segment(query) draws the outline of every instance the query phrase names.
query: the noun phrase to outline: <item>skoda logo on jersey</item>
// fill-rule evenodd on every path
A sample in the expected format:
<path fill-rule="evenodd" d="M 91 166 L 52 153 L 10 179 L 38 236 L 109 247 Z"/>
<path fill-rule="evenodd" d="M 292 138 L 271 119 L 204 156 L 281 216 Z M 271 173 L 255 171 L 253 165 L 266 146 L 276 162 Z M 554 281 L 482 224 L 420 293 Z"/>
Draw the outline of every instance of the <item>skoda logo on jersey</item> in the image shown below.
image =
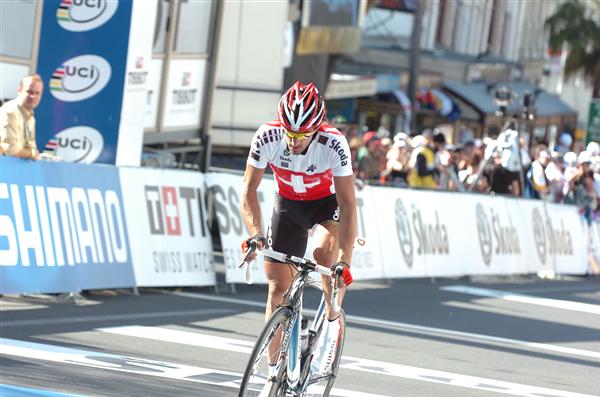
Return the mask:
<path fill-rule="evenodd" d="M 63 160 L 69 162 L 83 163 L 87 164 L 92 163 L 98 158 L 103 149 L 104 144 L 102 135 L 96 129 L 85 126 L 77 126 L 63 130 L 55 135 L 51 141 L 56 142 L 54 152 L 54 154 Z"/>
<path fill-rule="evenodd" d="M 68 31 L 79 32 L 91 30 L 96 28 L 104 24 L 113 16 L 117 9 L 119 4 L 118 0 L 62 0 L 57 10 L 57 21 L 61 27 Z"/>
<path fill-rule="evenodd" d="M 110 80 L 111 74 L 111 66 L 104 58 L 94 55 L 81 55 L 68 60 L 55 70 L 50 81 L 50 90 L 53 96 L 61 101 L 72 102 L 84 100 L 94 96 L 104 88 Z"/>
<path fill-rule="evenodd" d="M 288 156 L 290 156 L 291 152 L 287 149 L 289 148 L 285 148 L 283 154 L 283 155 L 287 157 Z"/>
<path fill-rule="evenodd" d="M 532 215 L 532 219 L 533 235 L 536 247 L 537 252 L 541 262 L 545 265 L 546 261 L 547 247 L 547 243 L 545 233 L 544 221 L 542 217 L 538 208 L 534 208 Z"/>
<path fill-rule="evenodd" d="M 491 228 L 490 223 L 487 217 L 485 210 L 481 204 L 477 202 L 476 209 L 476 218 L 479 242 L 482 256 L 483 260 L 486 265 L 490 265 L 492 256 L 492 250 L 493 246 Z"/>
<path fill-rule="evenodd" d="M 407 212 L 403 204 L 401 199 L 397 198 L 395 205 L 396 229 L 399 245 L 406 264 L 408 267 L 412 267 L 413 263 L 413 243 L 411 230 Z"/>

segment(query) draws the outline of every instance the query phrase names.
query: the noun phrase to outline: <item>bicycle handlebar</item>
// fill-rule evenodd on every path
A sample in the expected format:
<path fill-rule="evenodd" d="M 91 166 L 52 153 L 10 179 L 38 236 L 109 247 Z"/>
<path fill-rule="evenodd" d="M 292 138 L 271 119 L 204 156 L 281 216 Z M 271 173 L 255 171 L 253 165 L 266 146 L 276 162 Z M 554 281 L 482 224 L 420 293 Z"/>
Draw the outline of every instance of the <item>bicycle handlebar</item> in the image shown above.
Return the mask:
<path fill-rule="evenodd" d="M 335 312 L 339 312 L 341 309 L 337 299 L 339 294 L 340 286 L 339 280 L 342 273 L 341 271 L 335 271 L 328 267 L 320 265 L 307 259 L 289 255 L 269 249 L 263 249 L 261 252 L 262 255 L 279 261 L 307 269 L 311 271 L 315 271 L 326 276 L 333 276 L 333 288 L 331 298 L 331 306 Z M 247 259 L 250 254 L 257 251 L 258 243 L 258 239 L 252 238 L 248 244 L 248 248 L 244 254 L 241 262 L 239 266 L 240 268 L 245 264 L 247 264 Z M 250 267 L 248 263 L 246 270 L 246 281 L 251 284 L 251 276 Z"/>

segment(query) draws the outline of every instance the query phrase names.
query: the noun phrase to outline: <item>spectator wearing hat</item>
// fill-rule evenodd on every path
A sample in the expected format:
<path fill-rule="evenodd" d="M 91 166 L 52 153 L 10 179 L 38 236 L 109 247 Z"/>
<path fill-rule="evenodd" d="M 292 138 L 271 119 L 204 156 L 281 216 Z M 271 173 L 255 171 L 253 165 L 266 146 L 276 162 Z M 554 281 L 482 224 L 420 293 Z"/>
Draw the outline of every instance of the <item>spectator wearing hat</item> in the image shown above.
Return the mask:
<path fill-rule="evenodd" d="M 531 185 L 530 195 L 532 198 L 545 199 L 549 199 L 549 184 L 546 175 L 546 168 L 550 161 L 550 155 L 545 145 L 538 145 L 535 150 L 534 159 L 527 174 L 527 179 Z"/>
<path fill-rule="evenodd" d="M 574 152 L 571 151 L 564 154 L 563 160 L 565 165 L 564 176 L 564 184 L 562 192 L 563 194 L 563 202 L 569 204 L 575 204 L 575 191 L 576 187 L 579 182 L 580 178 L 583 174 L 582 169 L 578 165 L 578 155 Z"/>
<path fill-rule="evenodd" d="M 411 169 L 408 176 L 408 182 L 410 187 L 417 188 L 421 188 L 436 189 L 436 184 L 435 177 L 437 173 L 435 166 L 435 154 L 433 150 L 430 146 L 433 137 L 431 131 L 426 131 L 421 135 L 415 136 L 412 140 L 413 150 L 409 164 Z"/>
<path fill-rule="evenodd" d="M 572 137 L 569 133 L 565 132 L 564 132 L 559 135 L 559 136 L 557 144 L 554 148 L 554 150 L 564 155 L 565 154 L 571 150 L 571 146 L 573 142 L 573 138 Z"/>
<path fill-rule="evenodd" d="M 592 164 L 597 163 L 595 162 L 600 162 L 600 144 L 597 142 L 591 141 L 593 142 L 589 142 L 586 148 L 586 150 L 589 154 L 590 155 Z"/>
<path fill-rule="evenodd" d="M 410 160 L 409 146 L 406 140 L 399 139 L 395 139 L 393 144 L 386 156 L 386 168 L 383 173 L 386 182 L 394 186 L 404 187 L 408 186 L 409 160 Z"/>

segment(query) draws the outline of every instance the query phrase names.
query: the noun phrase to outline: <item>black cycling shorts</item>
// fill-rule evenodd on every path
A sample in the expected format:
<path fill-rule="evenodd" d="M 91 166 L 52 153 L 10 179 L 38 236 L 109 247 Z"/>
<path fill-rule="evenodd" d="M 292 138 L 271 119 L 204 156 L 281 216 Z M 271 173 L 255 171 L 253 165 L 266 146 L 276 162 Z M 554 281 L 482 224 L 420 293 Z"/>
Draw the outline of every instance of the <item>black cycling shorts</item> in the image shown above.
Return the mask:
<path fill-rule="evenodd" d="M 267 245 L 275 251 L 299 257 L 304 257 L 308 240 L 308 232 L 315 224 L 322 224 L 330 221 L 339 222 L 339 210 L 335 194 L 321 199 L 306 201 L 300 201 L 285 199 L 276 193 L 274 206 L 271 219 L 271 223 L 267 233 Z"/>

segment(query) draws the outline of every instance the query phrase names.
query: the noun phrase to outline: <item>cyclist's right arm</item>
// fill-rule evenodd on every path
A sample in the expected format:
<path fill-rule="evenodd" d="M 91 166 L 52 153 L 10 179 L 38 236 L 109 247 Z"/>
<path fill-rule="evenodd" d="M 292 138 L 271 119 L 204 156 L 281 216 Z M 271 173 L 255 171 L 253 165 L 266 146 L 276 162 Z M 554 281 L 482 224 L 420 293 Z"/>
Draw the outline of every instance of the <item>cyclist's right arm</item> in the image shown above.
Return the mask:
<path fill-rule="evenodd" d="M 262 234 L 261 221 L 261 216 L 257 190 L 265 172 L 265 169 L 255 168 L 254 166 L 247 164 L 243 180 L 243 184 L 241 198 L 241 209 L 244 222 L 251 236 Z"/>

